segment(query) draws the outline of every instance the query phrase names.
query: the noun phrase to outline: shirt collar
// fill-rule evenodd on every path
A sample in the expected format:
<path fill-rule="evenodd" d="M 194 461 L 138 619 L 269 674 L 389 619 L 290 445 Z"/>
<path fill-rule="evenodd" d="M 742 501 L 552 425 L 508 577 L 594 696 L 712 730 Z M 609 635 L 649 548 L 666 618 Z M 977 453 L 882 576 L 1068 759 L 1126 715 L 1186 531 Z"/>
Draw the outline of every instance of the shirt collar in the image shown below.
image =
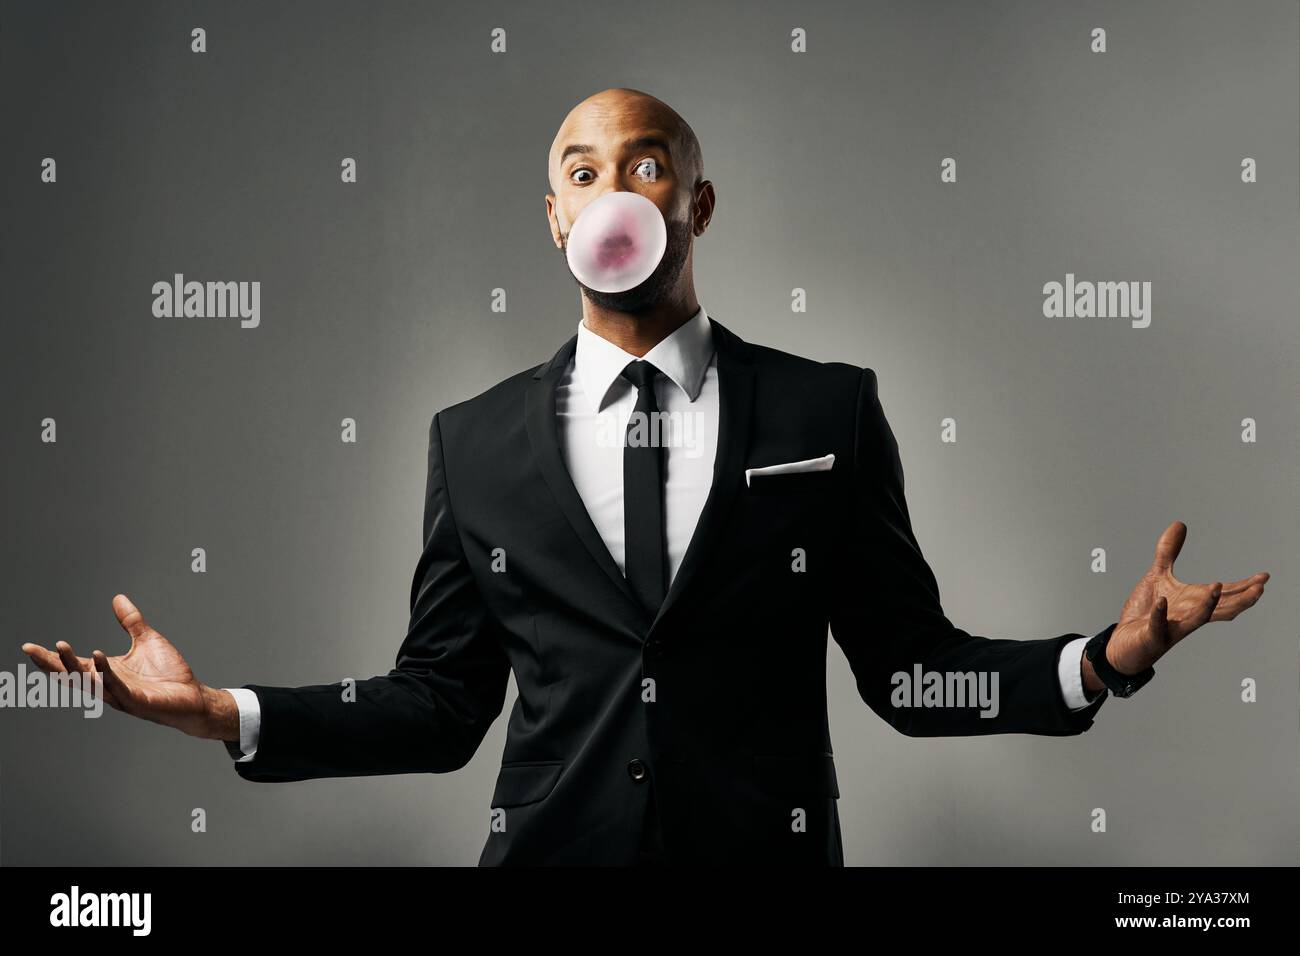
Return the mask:
<path fill-rule="evenodd" d="M 711 324 L 702 305 L 690 319 L 648 351 L 643 359 L 651 363 L 680 389 L 692 403 L 698 396 L 714 351 Z M 575 372 L 593 412 L 599 413 L 606 402 L 607 395 L 628 363 L 639 358 L 589 330 L 583 321 L 579 321 L 575 357 Z"/>

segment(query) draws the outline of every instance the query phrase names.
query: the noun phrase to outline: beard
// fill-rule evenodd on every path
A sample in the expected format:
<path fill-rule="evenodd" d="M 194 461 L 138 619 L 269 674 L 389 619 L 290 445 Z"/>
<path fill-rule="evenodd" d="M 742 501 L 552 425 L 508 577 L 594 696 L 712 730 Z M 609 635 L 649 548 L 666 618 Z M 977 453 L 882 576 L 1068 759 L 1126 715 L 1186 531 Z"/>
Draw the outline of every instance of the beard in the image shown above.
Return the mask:
<path fill-rule="evenodd" d="M 690 251 L 693 233 L 692 224 L 689 220 L 666 223 L 667 242 L 663 257 L 653 273 L 637 286 L 622 292 L 603 292 L 592 289 L 573 276 L 584 296 L 593 303 L 606 309 L 632 314 L 636 314 L 648 311 L 665 300 L 675 287 Z M 561 252 L 567 264 L 567 233 L 561 235 Z"/>

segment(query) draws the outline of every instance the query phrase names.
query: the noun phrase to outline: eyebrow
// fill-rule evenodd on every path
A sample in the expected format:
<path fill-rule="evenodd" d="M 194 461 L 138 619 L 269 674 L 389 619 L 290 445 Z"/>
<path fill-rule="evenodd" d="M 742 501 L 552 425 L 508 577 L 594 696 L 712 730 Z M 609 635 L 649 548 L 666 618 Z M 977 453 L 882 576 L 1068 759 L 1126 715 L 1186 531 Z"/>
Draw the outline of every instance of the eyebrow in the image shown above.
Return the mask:
<path fill-rule="evenodd" d="M 671 158 L 671 152 L 670 145 L 664 137 L 657 135 L 648 135 L 626 140 L 622 145 L 623 150 L 633 150 L 657 147 Z M 561 156 L 561 166 L 571 154 L 590 154 L 598 152 L 593 146 L 583 144 L 568 144 L 564 149 Z"/>

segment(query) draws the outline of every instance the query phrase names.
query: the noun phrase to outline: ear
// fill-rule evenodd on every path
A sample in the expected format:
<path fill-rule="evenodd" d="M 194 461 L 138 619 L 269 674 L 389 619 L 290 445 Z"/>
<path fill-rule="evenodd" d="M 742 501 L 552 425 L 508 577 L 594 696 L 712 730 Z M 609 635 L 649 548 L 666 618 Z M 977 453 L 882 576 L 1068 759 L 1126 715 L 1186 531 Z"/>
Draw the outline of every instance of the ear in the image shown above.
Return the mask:
<path fill-rule="evenodd" d="M 547 215 L 554 244 L 558 248 L 562 248 L 561 231 L 556 214 L 555 196 L 549 193 L 545 196 Z"/>
<path fill-rule="evenodd" d="M 712 181 L 704 180 L 696 187 L 693 212 L 693 230 L 695 236 L 700 236 L 705 232 L 713 216 L 716 206 L 716 197 Z"/>

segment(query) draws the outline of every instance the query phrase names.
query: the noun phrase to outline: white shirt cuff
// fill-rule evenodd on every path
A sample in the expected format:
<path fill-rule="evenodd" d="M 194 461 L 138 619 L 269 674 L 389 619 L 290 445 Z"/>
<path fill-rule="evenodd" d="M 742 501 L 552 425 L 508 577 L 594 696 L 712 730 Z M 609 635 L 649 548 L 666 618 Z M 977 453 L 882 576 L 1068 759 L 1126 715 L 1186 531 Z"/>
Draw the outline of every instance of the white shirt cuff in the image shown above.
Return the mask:
<path fill-rule="evenodd" d="M 1064 645 L 1058 661 L 1058 676 L 1065 704 L 1072 711 L 1080 710 L 1088 706 L 1090 702 L 1087 698 L 1083 685 L 1081 665 L 1083 650 L 1090 638 L 1080 637 Z"/>
<path fill-rule="evenodd" d="M 256 752 L 260 730 L 260 703 L 255 692 L 246 688 L 225 688 L 235 699 L 238 708 L 240 733 L 239 740 L 239 749 L 245 754 L 235 762 L 247 762 L 252 760 Z"/>

